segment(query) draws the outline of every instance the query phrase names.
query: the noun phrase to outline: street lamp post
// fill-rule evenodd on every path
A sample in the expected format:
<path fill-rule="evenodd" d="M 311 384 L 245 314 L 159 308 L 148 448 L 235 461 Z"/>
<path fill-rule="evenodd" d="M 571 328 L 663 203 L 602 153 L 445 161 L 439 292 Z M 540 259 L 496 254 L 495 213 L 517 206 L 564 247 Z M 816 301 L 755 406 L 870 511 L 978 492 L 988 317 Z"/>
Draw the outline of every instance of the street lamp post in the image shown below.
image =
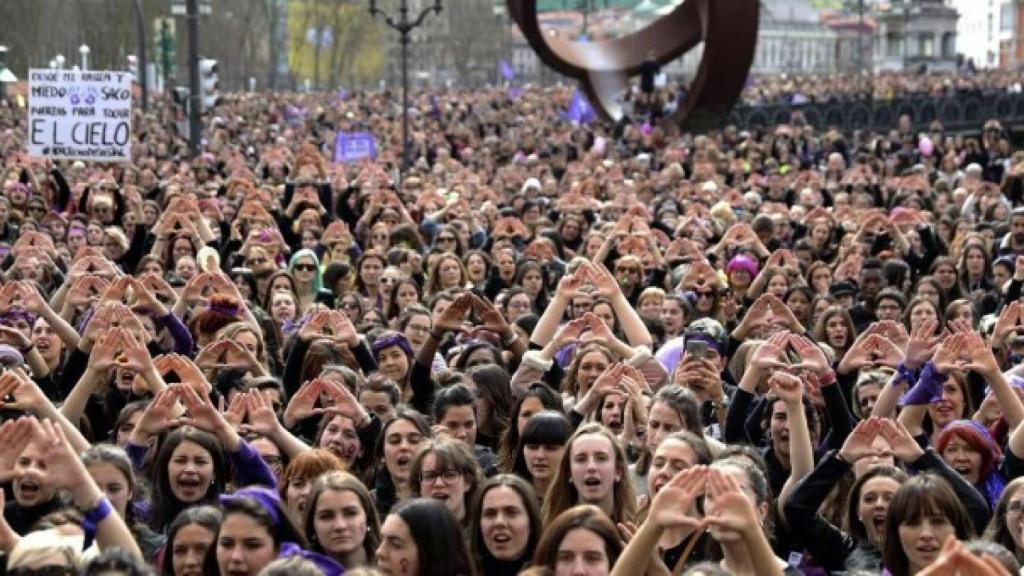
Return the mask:
<path fill-rule="evenodd" d="M 147 42 L 145 34 L 145 23 L 143 10 L 141 0 L 134 0 L 138 41 L 138 74 L 141 90 L 141 107 L 144 114 L 148 109 L 148 79 L 146 46 Z"/>
<path fill-rule="evenodd" d="M 441 0 L 434 0 L 434 5 L 423 8 L 416 18 L 410 20 L 408 0 L 399 0 L 399 17 L 397 21 L 382 10 L 378 9 L 376 0 L 370 0 L 369 9 L 371 16 L 383 15 L 387 25 L 398 32 L 400 36 L 401 50 L 402 85 L 402 157 L 400 177 L 404 178 L 410 163 L 409 120 L 408 81 L 408 51 L 409 37 L 412 31 L 420 26 L 431 11 L 438 15 L 442 11 Z"/>
<path fill-rule="evenodd" d="M 82 44 L 79 48 L 80 57 L 81 57 L 80 64 L 80 68 L 83 72 L 88 70 L 88 58 L 90 51 L 89 45 Z"/>
<path fill-rule="evenodd" d="M 54 61 L 58 70 L 63 70 L 66 60 L 62 54 L 59 54 L 55 57 Z"/>

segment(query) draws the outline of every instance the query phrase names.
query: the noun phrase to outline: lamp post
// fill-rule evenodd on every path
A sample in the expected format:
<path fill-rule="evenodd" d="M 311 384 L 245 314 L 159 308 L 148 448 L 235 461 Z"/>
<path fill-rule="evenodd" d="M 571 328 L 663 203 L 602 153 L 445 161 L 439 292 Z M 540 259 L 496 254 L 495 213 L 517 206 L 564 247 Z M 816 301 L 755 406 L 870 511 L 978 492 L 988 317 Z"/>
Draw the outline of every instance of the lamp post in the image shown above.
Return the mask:
<path fill-rule="evenodd" d="M 59 54 L 55 57 L 54 61 L 58 70 L 63 70 L 66 60 L 62 54 Z"/>
<path fill-rule="evenodd" d="M 83 72 L 88 70 L 88 58 L 90 51 L 89 45 L 82 44 L 78 50 L 81 58 L 80 63 L 80 68 Z"/>
<path fill-rule="evenodd" d="M 134 0 L 138 41 L 138 74 L 141 90 L 141 108 L 144 113 L 148 111 L 148 79 L 146 46 L 147 42 L 145 32 L 145 23 L 143 10 L 141 0 Z"/>
<path fill-rule="evenodd" d="M 425 8 L 414 18 L 410 20 L 408 0 L 399 0 L 399 17 L 397 21 L 378 7 L 376 0 L 370 0 L 369 10 L 372 17 L 379 15 L 383 16 L 387 25 L 398 32 L 400 36 L 401 50 L 402 85 L 402 157 L 400 178 L 404 179 L 410 163 L 408 81 L 408 53 L 409 37 L 412 31 L 420 26 L 431 11 L 438 15 L 442 11 L 441 0 L 434 0 L 434 4 Z"/>

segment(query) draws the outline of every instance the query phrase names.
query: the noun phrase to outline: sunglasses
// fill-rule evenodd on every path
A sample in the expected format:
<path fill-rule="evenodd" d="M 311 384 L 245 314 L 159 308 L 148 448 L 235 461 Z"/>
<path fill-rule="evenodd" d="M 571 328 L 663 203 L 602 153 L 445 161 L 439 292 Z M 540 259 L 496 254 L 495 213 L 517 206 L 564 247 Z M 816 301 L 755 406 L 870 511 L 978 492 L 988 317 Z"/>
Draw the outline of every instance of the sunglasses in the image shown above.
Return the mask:
<path fill-rule="evenodd" d="M 298 271 L 307 272 L 313 272 L 316 270 L 316 266 L 313 264 L 308 264 L 300 263 L 294 265 L 294 270 Z"/>

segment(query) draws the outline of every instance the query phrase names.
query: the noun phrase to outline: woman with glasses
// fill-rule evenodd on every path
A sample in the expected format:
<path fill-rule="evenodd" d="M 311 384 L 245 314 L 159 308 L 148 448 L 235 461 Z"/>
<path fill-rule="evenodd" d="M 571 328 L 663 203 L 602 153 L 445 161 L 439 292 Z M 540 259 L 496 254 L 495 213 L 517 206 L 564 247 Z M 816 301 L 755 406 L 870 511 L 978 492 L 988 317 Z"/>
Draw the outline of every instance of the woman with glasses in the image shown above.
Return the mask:
<path fill-rule="evenodd" d="M 524 289 L 518 286 L 514 286 L 498 296 L 498 300 L 507 322 L 512 323 L 521 316 L 531 314 L 533 309 L 533 304 L 529 295 Z"/>
<path fill-rule="evenodd" d="M 295 287 L 298 293 L 298 303 L 300 312 L 304 313 L 316 299 L 318 293 L 322 286 L 322 279 L 318 257 L 312 250 L 302 249 L 294 254 L 289 263 L 289 270 L 295 281 Z"/>
<path fill-rule="evenodd" d="M 445 438 L 440 438 L 426 443 L 413 458 L 410 468 L 410 488 L 413 497 L 426 497 L 442 501 L 455 518 L 465 535 L 469 535 L 472 522 L 470 511 L 482 483 L 482 473 L 476 459 L 464 442 Z"/>
<path fill-rule="evenodd" d="M 463 254 L 464 250 L 460 236 L 454 227 L 447 225 L 440 225 L 437 230 L 432 247 L 440 250 L 444 252 L 452 252 L 461 258 Z"/>

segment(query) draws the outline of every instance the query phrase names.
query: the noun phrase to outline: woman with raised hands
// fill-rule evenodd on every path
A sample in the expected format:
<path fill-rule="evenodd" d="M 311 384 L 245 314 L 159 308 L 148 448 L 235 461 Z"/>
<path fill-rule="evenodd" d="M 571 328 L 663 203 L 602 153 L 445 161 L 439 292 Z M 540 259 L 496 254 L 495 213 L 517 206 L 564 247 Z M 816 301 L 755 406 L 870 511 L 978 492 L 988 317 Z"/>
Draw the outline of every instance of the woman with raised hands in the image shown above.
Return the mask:
<path fill-rule="evenodd" d="M 231 461 L 236 486 L 255 484 L 276 487 L 276 479 L 257 451 L 241 438 L 226 418 L 211 403 L 205 387 L 197 385 L 184 381 L 158 393 L 132 432 L 127 448 L 137 467 L 146 452 L 148 438 L 176 424 L 186 425 L 170 433 L 159 449 L 152 471 L 153 506 L 148 520 L 154 530 L 161 531 L 183 509 L 191 505 L 211 503 L 224 491 L 229 478 L 225 453 Z M 180 399 L 187 415 L 181 416 L 177 404 Z"/>
<path fill-rule="evenodd" d="M 562 383 L 562 388 L 585 392 L 604 368 L 614 360 L 620 360 L 641 370 L 650 387 L 657 388 L 668 378 L 663 366 L 651 354 L 652 338 L 638 313 L 629 303 L 612 274 L 605 269 L 585 262 L 571 275 L 563 277 L 554 296 L 530 336 L 530 342 L 536 349 L 526 353 L 512 380 L 514 389 L 522 389 L 552 371 L 555 355 L 567 345 L 578 340 L 585 331 L 591 331 L 596 342 L 589 347 L 599 344 L 604 349 L 586 351 L 587 345 L 576 348 L 566 377 Z M 603 321 L 592 314 L 587 314 L 560 326 L 564 313 L 574 297 L 583 293 L 584 284 L 593 285 L 595 294 L 609 300 L 627 342 L 623 342 L 614 336 Z M 601 367 L 591 376 L 590 371 L 577 375 L 580 364 L 593 364 Z M 606 357 L 603 361 L 597 358 L 598 353 Z"/>
<path fill-rule="evenodd" d="M 923 449 L 899 421 L 874 417 L 860 423 L 840 450 L 829 452 L 810 475 L 796 486 L 780 505 L 790 526 L 794 527 L 799 544 L 809 551 L 817 565 L 830 570 L 879 568 L 885 541 L 888 518 L 889 498 L 907 478 L 906 474 L 892 467 L 897 461 L 910 470 L 930 473 L 946 480 L 976 526 L 988 520 L 988 507 L 982 495 L 961 475 L 949 465 L 931 448 Z M 845 523 L 848 527 L 846 532 L 828 522 L 817 510 L 838 481 L 851 471 L 856 479 L 850 492 Z"/>
<path fill-rule="evenodd" d="M 976 332 L 962 332 L 947 337 L 935 352 L 930 361 L 924 365 L 919 378 L 899 401 L 903 408 L 898 417 L 915 436 L 920 436 L 930 444 L 937 447 L 943 430 L 956 420 L 968 420 L 973 413 L 967 381 L 968 372 L 979 375 L 990 387 L 1007 422 L 1013 427 L 1024 419 L 1024 404 L 1013 390 L 1000 368 L 990 348 Z M 980 441 L 974 444 L 976 453 L 981 446 Z M 992 498 L 993 505 L 998 495 Z"/>
<path fill-rule="evenodd" d="M 23 417 L 0 424 L 0 434 L 5 440 L 0 451 L 0 481 L 14 479 L 16 483 L 30 475 L 57 490 L 69 491 L 73 504 L 85 514 L 85 539 L 87 543 L 94 539 L 100 548 L 120 547 L 140 559 L 142 555 L 129 528 L 87 470 L 77 454 L 83 449 L 70 442 L 61 425 L 47 419 L 40 422 L 34 418 Z M 10 523 L 11 515 L 5 506 L 4 517 Z M 26 524 L 20 533 L 27 534 L 30 525 Z M 11 528 L 18 532 L 18 527 L 11 522 Z"/>
<path fill-rule="evenodd" d="M 659 540 L 666 531 L 688 530 L 696 539 L 706 530 L 721 547 L 723 557 L 719 565 L 729 573 L 739 576 L 797 574 L 801 573 L 775 556 L 763 527 L 768 505 L 756 482 L 752 484 L 748 466 L 735 460 L 724 460 L 711 467 L 696 466 L 678 473 L 655 497 L 650 515 L 629 542 L 616 563 L 612 576 L 641 573 L 641 566 L 651 573 L 649 566 L 656 553 Z M 695 501 L 704 493 L 705 515 L 702 519 L 694 514 Z"/>

